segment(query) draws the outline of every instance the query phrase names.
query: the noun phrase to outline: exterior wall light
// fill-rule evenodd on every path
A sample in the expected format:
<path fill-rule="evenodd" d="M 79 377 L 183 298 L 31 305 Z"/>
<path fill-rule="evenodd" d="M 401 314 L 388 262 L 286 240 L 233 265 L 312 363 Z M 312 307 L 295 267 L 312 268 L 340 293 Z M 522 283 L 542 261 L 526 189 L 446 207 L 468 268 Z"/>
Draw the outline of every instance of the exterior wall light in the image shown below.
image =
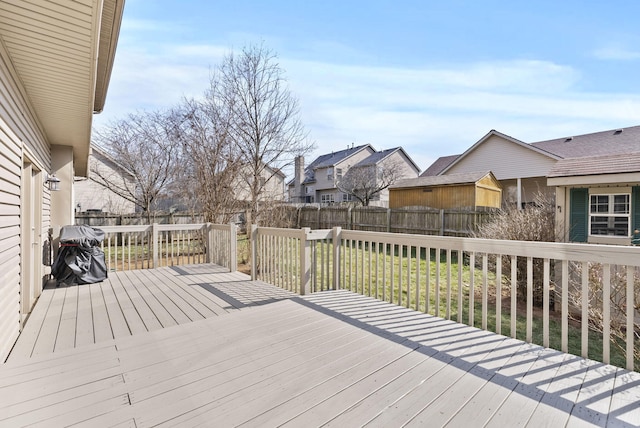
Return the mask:
<path fill-rule="evenodd" d="M 60 179 L 57 178 L 55 174 L 52 174 L 47 176 L 46 182 L 50 191 L 56 191 L 60 190 Z"/>

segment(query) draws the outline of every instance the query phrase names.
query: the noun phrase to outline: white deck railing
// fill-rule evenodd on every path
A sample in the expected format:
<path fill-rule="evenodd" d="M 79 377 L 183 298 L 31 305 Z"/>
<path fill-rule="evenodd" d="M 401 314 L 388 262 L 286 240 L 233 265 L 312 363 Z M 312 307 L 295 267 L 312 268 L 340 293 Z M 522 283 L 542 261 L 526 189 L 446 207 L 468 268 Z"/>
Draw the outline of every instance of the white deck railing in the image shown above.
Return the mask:
<path fill-rule="evenodd" d="M 510 241 L 353 231 L 336 228 L 328 230 L 257 228 L 252 229 L 252 276 L 301 294 L 328 289 L 346 289 L 445 318 L 487 329 L 548 347 L 558 339 L 558 344 L 551 345 L 565 352 L 569 351 L 570 332 L 577 332 L 572 341 L 579 341 L 579 354 L 609 363 L 611 359 L 611 338 L 624 355 L 623 366 L 634 369 L 634 350 L 638 355 L 638 307 L 640 303 L 640 247 Z M 589 341 L 598 335 L 602 342 L 601 349 L 590 349 Z"/>
<path fill-rule="evenodd" d="M 105 254 L 108 269 L 112 271 L 150 268 L 164 266 L 205 263 L 214 263 L 228 268 L 233 272 L 237 270 L 236 242 L 236 226 L 232 224 L 228 225 L 207 224 L 175 224 L 165 225 L 161 224 L 126 226 L 103 226 L 98 228 L 105 232 L 105 238 L 101 246 Z"/>

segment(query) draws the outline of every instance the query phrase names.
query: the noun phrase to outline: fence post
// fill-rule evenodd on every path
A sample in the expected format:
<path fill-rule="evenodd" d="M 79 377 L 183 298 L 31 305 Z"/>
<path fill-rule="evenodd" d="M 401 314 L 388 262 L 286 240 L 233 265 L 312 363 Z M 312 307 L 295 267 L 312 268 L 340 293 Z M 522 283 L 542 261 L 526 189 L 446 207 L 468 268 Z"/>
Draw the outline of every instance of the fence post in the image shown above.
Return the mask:
<path fill-rule="evenodd" d="M 159 267 L 158 263 L 159 259 L 159 242 L 158 244 L 159 239 L 159 235 L 158 224 L 154 222 L 152 225 L 152 247 L 153 261 L 153 265 L 154 269 Z"/>
<path fill-rule="evenodd" d="M 253 281 L 257 280 L 257 253 L 256 255 L 258 232 L 258 227 L 255 223 L 251 225 L 250 240 L 251 264 L 251 280 Z"/>
<path fill-rule="evenodd" d="M 439 215 L 440 217 L 440 227 L 439 234 L 440 236 L 444 236 L 444 231 L 445 227 L 444 223 L 445 221 L 444 209 L 440 209 Z"/>
<path fill-rule="evenodd" d="M 347 209 L 347 222 L 346 229 L 350 230 L 354 229 L 352 227 L 352 208 L 350 205 Z"/>
<path fill-rule="evenodd" d="M 391 230 L 391 210 L 392 209 L 388 208 L 386 214 L 386 232 L 390 232 Z"/>
<path fill-rule="evenodd" d="M 230 241 L 229 252 L 230 250 L 229 259 L 229 268 L 232 273 L 237 271 L 237 227 L 232 221 L 230 224 Z"/>
<path fill-rule="evenodd" d="M 340 262 L 341 236 L 341 227 L 334 227 L 332 236 L 333 250 L 333 289 L 336 290 L 342 288 L 339 286 L 340 272 Z"/>
<path fill-rule="evenodd" d="M 311 292 L 311 251 L 311 242 L 306 238 L 310 232 L 311 228 L 302 228 L 300 238 L 300 294 L 305 295 Z"/>

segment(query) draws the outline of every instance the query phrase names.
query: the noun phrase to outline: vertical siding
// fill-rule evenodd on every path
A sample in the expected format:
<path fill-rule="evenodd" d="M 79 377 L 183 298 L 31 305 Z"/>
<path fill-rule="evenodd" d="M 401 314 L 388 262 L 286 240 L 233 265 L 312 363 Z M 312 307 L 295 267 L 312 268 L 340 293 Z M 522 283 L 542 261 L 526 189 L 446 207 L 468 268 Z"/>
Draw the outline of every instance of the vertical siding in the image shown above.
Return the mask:
<path fill-rule="evenodd" d="M 0 362 L 4 361 L 19 334 L 20 324 L 20 301 L 21 269 L 28 269 L 30 266 L 21 266 L 21 178 L 24 152 L 30 153 L 33 162 L 41 169 L 48 171 L 50 166 L 50 149 L 24 96 L 24 92 L 17 81 L 14 70 L 2 45 L 0 43 Z M 43 231 L 49 227 L 49 192 L 45 190 L 43 200 Z"/>

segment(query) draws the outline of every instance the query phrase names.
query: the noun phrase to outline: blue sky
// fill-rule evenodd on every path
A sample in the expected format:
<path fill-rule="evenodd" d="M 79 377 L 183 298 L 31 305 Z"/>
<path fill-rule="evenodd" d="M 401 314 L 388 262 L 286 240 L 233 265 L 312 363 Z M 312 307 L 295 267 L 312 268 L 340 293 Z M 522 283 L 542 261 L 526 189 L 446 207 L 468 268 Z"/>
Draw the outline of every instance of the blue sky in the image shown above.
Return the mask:
<path fill-rule="evenodd" d="M 455 1 L 406 0 L 386 1 L 297 1 L 127 0 L 105 111 L 93 119 L 98 128 L 133 111 L 169 107 L 178 103 L 183 96 L 200 96 L 207 87 L 210 71 L 228 53 L 249 44 L 263 43 L 276 52 L 292 92 L 300 100 L 302 117 L 311 138 L 318 146 L 314 155 L 370 142 L 378 150 L 402 145 L 423 171 L 439 156 L 461 153 L 492 129 L 531 142 L 640 124 L 640 1 Z"/>

